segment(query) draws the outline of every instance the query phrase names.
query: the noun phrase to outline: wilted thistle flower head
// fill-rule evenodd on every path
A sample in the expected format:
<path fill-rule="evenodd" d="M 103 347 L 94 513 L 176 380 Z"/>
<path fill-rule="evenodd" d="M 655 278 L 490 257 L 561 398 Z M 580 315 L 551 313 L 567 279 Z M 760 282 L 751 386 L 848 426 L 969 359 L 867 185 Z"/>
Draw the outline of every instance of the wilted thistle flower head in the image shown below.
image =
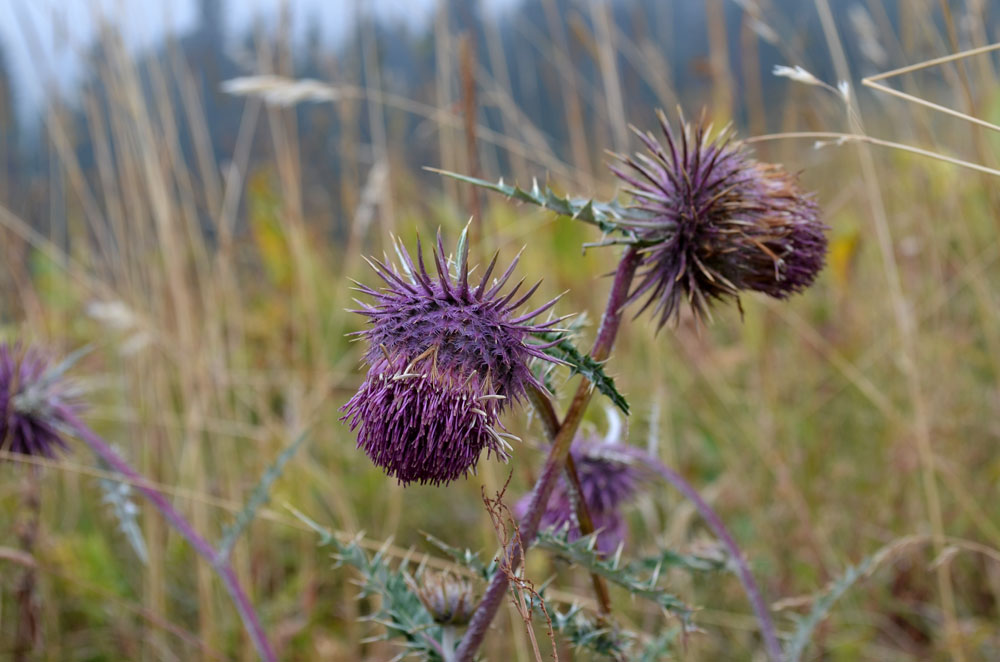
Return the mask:
<path fill-rule="evenodd" d="M 51 458 L 59 451 L 68 448 L 61 428 L 65 425 L 63 411 L 71 411 L 75 408 L 65 384 L 61 379 L 61 369 L 51 367 L 41 354 L 31 349 L 23 349 L 19 346 L 2 343 L 0 347 L 0 450 L 27 455 Z"/>
<path fill-rule="evenodd" d="M 471 583 L 465 579 L 446 572 L 424 571 L 418 580 L 410 585 L 435 622 L 441 625 L 465 626 L 469 623 L 477 605 L 477 600 Z"/>
<path fill-rule="evenodd" d="M 652 458 L 636 447 L 588 436 L 576 438 L 570 450 L 579 479 L 582 493 L 597 532 L 596 548 L 603 553 L 613 553 L 624 540 L 627 530 L 627 525 L 621 509 L 636 496 L 642 484 L 651 476 L 644 467 Z M 541 521 L 541 527 L 560 529 L 567 526 L 570 541 L 579 538 L 580 531 L 572 499 L 565 478 L 555 486 Z M 514 514 L 519 520 L 526 515 L 531 496 L 530 492 L 520 499 L 514 507 Z"/>
<path fill-rule="evenodd" d="M 827 248 L 826 227 L 820 222 L 818 208 L 812 196 L 801 189 L 795 177 L 779 165 L 758 162 L 728 128 L 714 135 L 702 122 L 695 128 L 683 121 L 679 135 L 674 132 L 662 111 L 657 114 L 666 143 L 665 147 L 652 134 L 635 131 L 649 153 L 618 157 L 621 164 L 610 169 L 626 183 L 635 216 L 620 223 L 645 245 L 637 283 L 629 302 L 647 297 L 640 311 L 652 306 L 660 327 L 679 312 L 679 305 L 685 297 L 698 317 L 707 317 L 710 301 L 737 297 L 742 290 L 752 290 L 782 299 L 809 286 L 823 267 Z"/>
<path fill-rule="evenodd" d="M 452 274 L 439 233 L 433 257 L 436 274 L 432 277 L 426 269 L 419 243 L 416 263 L 399 241 L 396 245 L 401 271 L 386 262 L 372 261 L 371 265 L 387 285 L 379 291 L 359 284 L 358 289 L 375 300 L 356 311 L 368 318 L 371 327 L 358 333 L 370 343 L 364 361 L 370 366 L 366 380 L 343 409 L 352 430 L 358 431 L 358 444 L 378 466 L 402 482 L 447 483 L 475 469 L 481 450 L 507 460 L 510 448 L 500 418 L 508 403 L 523 400 L 529 388 L 543 388 L 529 368 L 531 358 L 551 360 L 543 351 L 549 345 L 528 343 L 533 334 L 552 328 L 560 319 L 537 324 L 531 321 L 554 305 L 555 299 L 523 315 L 516 312 L 538 288 L 537 284 L 518 297 L 523 280 L 505 293 L 501 293 L 517 263 L 516 259 L 499 278 L 491 281 L 497 258 L 493 258 L 476 285 L 470 284 L 467 243 L 464 232 Z"/>

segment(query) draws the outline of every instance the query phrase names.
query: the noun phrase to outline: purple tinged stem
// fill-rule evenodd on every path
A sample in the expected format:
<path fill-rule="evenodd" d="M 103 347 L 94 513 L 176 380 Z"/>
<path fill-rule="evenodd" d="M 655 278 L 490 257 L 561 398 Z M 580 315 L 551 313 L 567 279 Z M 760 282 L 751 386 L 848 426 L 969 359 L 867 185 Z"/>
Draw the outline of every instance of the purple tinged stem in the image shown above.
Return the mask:
<path fill-rule="evenodd" d="M 584 536 L 594 533 L 595 527 L 582 487 L 572 454 L 568 454 L 566 460 L 566 477 L 571 488 L 570 492 L 577 518 L 580 535 Z M 559 418 L 547 393 L 541 388 L 535 387 L 528 390 L 528 397 L 543 424 L 547 435 L 551 441 L 557 436 L 560 426 Z M 601 615 L 606 615 L 611 613 L 611 604 L 606 579 L 595 573 L 591 573 L 591 579 Z"/>
<path fill-rule="evenodd" d="M 102 439 L 80 420 L 70 408 L 60 405 L 58 413 L 77 436 L 89 446 L 96 454 L 116 471 L 121 474 L 157 508 L 168 522 L 215 570 L 234 603 L 246 630 L 263 662 L 276 662 L 277 659 L 249 598 L 240 585 L 228 559 L 220 558 L 216 551 L 171 504 L 168 500 L 122 458 Z"/>
<path fill-rule="evenodd" d="M 524 545 L 530 545 L 537 534 L 541 519 L 558 477 L 564 468 L 571 444 L 593 392 L 592 383 L 584 377 L 577 390 L 566 416 L 555 437 L 545 464 L 536 482 L 527 512 L 520 525 L 520 537 Z M 622 312 L 631 284 L 640 261 L 640 256 L 634 247 L 629 246 L 626 250 L 618 266 L 591 355 L 597 361 L 605 361 L 613 347 L 622 319 Z M 498 572 L 494 577 L 472 619 L 456 655 L 457 662 L 471 662 L 482 641 L 507 591 L 509 581 L 506 573 Z M 521 559 L 521 549 L 514 544 L 508 551 L 515 570 Z"/>
<path fill-rule="evenodd" d="M 557 426 L 548 458 L 536 482 L 528 508 L 520 528 L 521 540 L 527 547 L 534 539 L 560 470 L 566 465 L 570 447 L 593 391 L 590 381 L 584 378 L 578 388 L 565 419 L 560 426 L 554 412 L 539 408 L 544 424 L 550 433 Z M 718 515 L 691 485 L 678 474 L 662 464 L 653 464 L 654 470 L 693 503 L 710 528 L 727 549 L 736 566 L 737 572 L 759 624 L 770 662 L 783 662 L 783 654 L 766 604 L 741 551 Z M 619 264 L 591 356 L 598 361 L 606 360 L 613 346 L 622 318 L 622 310 L 629 298 L 628 293 L 641 257 L 633 247 L 628 247 Z M 473 617 L 456 654 L 457 662 L 471 662 L 506 593 L 509 581 L 506 575 L 498 572 L 494 577 Z M 509 555 L 516 567 L 520 562 L 521 550 L 512 545 Z"/>
<path fill-rule="evenodd" d="M 784 658 L 770 613 L 767 606 L 739 547 L 726 528 L 720 517 L 702 497 L 695 488 L 676 472 L 661 463 L 653 462 L 649 466 L 665 480 L 675 487 L 683 496 L 693 503 L 709 527 L 726 548 L 736 567 L 736 573 L 742 585 L 757 619 L 768 656 L 772 662 L 781 662 Z"/>

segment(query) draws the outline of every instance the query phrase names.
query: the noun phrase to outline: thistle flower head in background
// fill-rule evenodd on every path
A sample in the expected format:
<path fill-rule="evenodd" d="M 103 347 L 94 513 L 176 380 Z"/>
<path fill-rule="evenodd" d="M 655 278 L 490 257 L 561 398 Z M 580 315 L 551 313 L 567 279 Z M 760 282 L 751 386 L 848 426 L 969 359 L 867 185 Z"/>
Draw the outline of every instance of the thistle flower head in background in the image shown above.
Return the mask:
<path fill-rule="evenodd" d="M 59 451 L 68 448 L 62 430 L 64 423 L 61 412 L 75 408 L 62 377 L 63 370 L 58 366 L 52 366 L 34 349 L 24 349 L 19 346 L 2 343 L 0 347 L 0 450 L 27 455 L 51 458 Z"/>
<path fill-rule="evenodd" d="M 626 183 L 636 217 L 620 222 L 623 229 L 630 230 L 645 246 L 637 284 L 630 296 L 630 302 L 646 297 L 640 312 L 652 306 L 660 327 L 677 314 L 682 300 L 686 298 L 697 316 L 706 317 L 711 301 L 735 298 L 746 289 L 782 299 L 809 286 L 823 266 L 827 247 L 826 228 L 819 219 L 818 208 L 812 196 L 801 189 L 795 177 L 779 165 L 757 162 L 728 129 L 711 136 L 711 128 L 683 123 L 679 135 L 674 132 L 661 110 L 658 115 L 666 147 L 651 134 L 635 131 L 650 153 L 619 157 L 620 163 L 610 169 Z"/>
<path fill-rule="evenodd" d="M 470 621 L 478 602 L 470 581 L 446 572 L 424 571 L 418 580 L 410 586 L 436 623 L 442 625 L 465 626 Z"/>
<path fill-rule="evenodd" d="M 351 429 L 358 431 L 358 444 L 378 466 L 403 483 L 414 482 L 438 484 L 448 482 L 474 470 L 481 450 L 507 460 L 510 448 L 499 417 L 509 403 L 522 401 L 529 388 L 543 388 L 527 365 L 533 357 L 552 361 L 543 351 L 548 345 L 528 343 L 532 334 L 552 328 L 560 319 L 535 324 L 532 320 L 555 304 L 555 299 L 524 315 L 516 312 L 533 294 L 538 285 L 517 297 L 521 282 L 505 294 L 501 293 L 516 266 L 517 260 L 497 279 L 490 281 L 497 261 L 495 256 L 475 286 L 470 283 L 467 245 L 464 232 L 452 274 L 439 235 L 434 257 L 436 276 L 429 275 L 418 243 L 416 263 L 400 243 L 395 246 L 401 262 L 400 271 L 385 262 L 372 261 L 372 266 L 388 286 L 379 291 L 359 284 L 359 290 L 375 300 L 356 311 L 368 318 L 371 326 L 358 334 L 370 342 L 365 358 L 370 370 L 360 389 L 343 408 Z"/>
<path fill-rule="evenodd" d="M 627 532 L 627 523 L 620 509 L 636 496 L 643 482 L 651 476 L 643 468 L 650 456 L 638 448 L 622 443 L 590 437 L 577 437 L 570 450 L 578 475 L 583 496 L 597 532 L 596 548 L 603 553 L 613 553 L 624 540 Z M 572 499 L 565 479 L 556 485 L 541 521 L 541 528 L 560 528 L 567 526 L 570 541 L 579 538 L 580 532 Z M 531 496 L 530 492 L 520 499 L 514 507 L 514 514 L 519 520 L 526 515 Z"/>

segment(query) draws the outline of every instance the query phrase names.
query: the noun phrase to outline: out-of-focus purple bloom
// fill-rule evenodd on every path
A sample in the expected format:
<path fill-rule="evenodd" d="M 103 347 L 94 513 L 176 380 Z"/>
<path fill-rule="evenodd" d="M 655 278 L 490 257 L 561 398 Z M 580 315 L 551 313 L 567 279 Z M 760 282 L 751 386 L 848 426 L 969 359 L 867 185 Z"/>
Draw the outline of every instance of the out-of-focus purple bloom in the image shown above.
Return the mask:
<path fill-rule="evenodd" d="M 428 274 L 419 245 L 415 263 L 401 243 L 396 246 L 402 269 L 374 260 L 371 265 L 388 286 L 379 290 L 360 285 L 359 290 L 375 299 L 356 312 L 368 317 L 371 327 L 358 333 L 371 344 L 364 358 L 370 370 L 360 389 L 343 408 L 351 429 L 358 431 L 358 444 L 377 465 L 401 482 L 446 483 L 474 470 L 482 449 L 505 460 L 510 456 L 500 417 L 508 403 L 523 400 L 529 388 L 543 388 L 527 366 L 533 357 L 552 361 L 543 351 L 548 345 L 528 343 L 533 333 L 551 329 L 560 319 L 534 325 L 531 320 L 555 305 L 555 299 L 526 314 L 516 312 L 538 288 L 537 284 L 519 297 L 520 282 L 504 295 L 501 291 L 513 273 L 517 260 L 497 279 L 489 281 L 497 261 L 495 256 L 476 285 L 470 285 L 467 253 L 458 256 L 454 275 L 450 271 L 439 234 L 434 257 L 436 275 Z"/>
<path fill-rule="evenodd" d="M 646 297 L 640 312 L 652 306 L 660 327 L 677 314 L 685 297 L 698 317 L 707 316 L 710 302 L 737 296 L 743 290 L 759 291 L 780 300 L 809 286 L 823 267 L 828 243 L 815 200 L 801 189 L 795 177 L 779 165 L 757 162 L 728 128 L 712 136 L 710 127 L 683 124 L 679 137 L 672 130 L 662 111 L 657 114 L 667 146 L 660 144 L 653 134 L 635 131 L 650 153 L 618 157 L 622 167 L 612 166 L 613 172 L 627 184 L 626 192 L 633 197 L 634 216 L 619 223 L 645 245 L 638 283 L 630 297 L 630 302 Z"/>
<path fill-rule="evenodd" d="M 0 347 L 0 450 L 27 455 L 51 458 L 59 451 L 68 448 L 62 429 L 64 425 L 62 411 L 73 410 L 74 406 L 61 379 L 61 372 L 51 368 L 45 359 L 37 351 L 3 343 Z"/>
<path fill-rule="evenodd" d="M 588 507 L 597 534 L 596 548 L 603 553 L 613 553 L 624 540 L 627 532 L 627 523 L 620 509 L 635 497 L 642 483 L 651 476 L 643 467 L 650 458 L 646 453 L 635 447 L 620 443 L 611 443 L 589 438 L 585 440 L 578 438 L 570 449 L 578 475 L 583 497 Z M 569 540 L 576 540 L 580 534 L 574 506 L 564 477 L 555 487 L 541 521 L 541 528 L 552 527 L 558 529 L 568 525 Z M 514 514 L 519 520 L 526 515 L 531 496 L 530 492 L 515 503 Z"/>

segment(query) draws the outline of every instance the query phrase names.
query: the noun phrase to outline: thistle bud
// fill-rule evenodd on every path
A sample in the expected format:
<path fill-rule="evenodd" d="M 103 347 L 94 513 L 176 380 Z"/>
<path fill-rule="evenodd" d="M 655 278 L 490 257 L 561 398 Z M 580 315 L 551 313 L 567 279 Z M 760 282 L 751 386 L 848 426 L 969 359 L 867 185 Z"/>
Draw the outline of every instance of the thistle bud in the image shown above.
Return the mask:
<path fill-rule="evenodd" d="M 416 594 L 435 622 L 440 625 L 463 626 L 469 624 L 477 604 L 477 600 L 470 582 L 465 579 L 446 572 L 425 571 L 413 587 Z"/>

